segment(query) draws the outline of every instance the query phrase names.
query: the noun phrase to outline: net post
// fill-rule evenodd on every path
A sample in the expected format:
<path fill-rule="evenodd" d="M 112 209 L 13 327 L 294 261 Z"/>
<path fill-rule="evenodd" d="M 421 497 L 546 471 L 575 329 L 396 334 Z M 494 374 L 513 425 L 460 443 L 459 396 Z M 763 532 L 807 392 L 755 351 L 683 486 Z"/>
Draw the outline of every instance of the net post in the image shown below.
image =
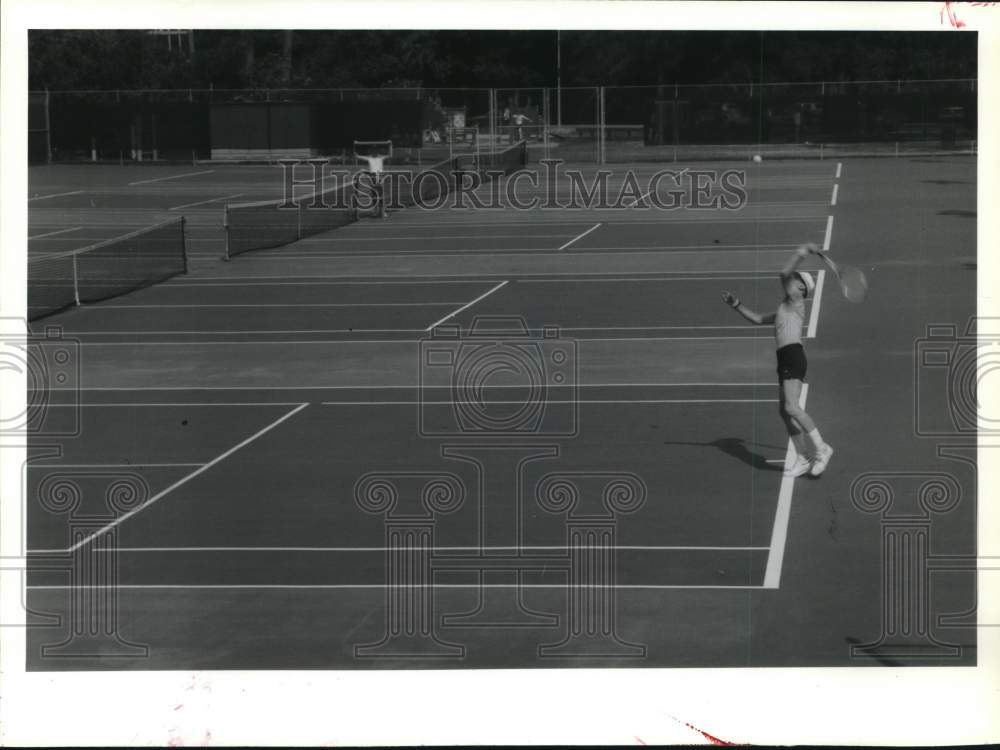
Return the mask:
<path fill-rule="evenodd" d="M 180 220 L 181 230 L 181 245 L 184 269 L 182 273 L 187 274 L 189 270 L 188 263 L 188 257 L 186 245 L 186 217 L 182 216 Z"/>

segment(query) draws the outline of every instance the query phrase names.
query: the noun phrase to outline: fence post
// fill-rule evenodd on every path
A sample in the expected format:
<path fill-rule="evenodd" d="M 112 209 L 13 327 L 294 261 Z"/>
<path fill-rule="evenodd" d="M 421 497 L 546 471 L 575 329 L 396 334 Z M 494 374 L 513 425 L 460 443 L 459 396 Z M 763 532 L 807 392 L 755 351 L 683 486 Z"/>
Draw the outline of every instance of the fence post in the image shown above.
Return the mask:
<path fill-rule="evenodd" d="M 225 236 L 224 253 L 223 259 L 228 262 L 231 258 L 230 251 L 229 212 L 229 207 L 227 203 L 224 207 L 224 221 L 223 223 Z"/>
<path fill-rule="evenodd" d="M 50 103 L 50 92 L 46 87 L 45 92 L 45 118 L 46 140 L 46 145 L 47 159 L 46 163 L 51 164 L 52 160 L 51 132 Z"/>
<path fill-rule="evenodd" d="M 601 86 L 598 91 L 599 113 L 599 119 L 598 123 L 599 129 L 599 164 L 605 164 L 606 158 L 606 120 L 605 97 L 605 87 Z"/>
<path fill-rule="evenodd" d="M 550 116 L 550 109 L 551 105 L 550 98 L 550 91 L 547 87 L 542 89 L 542 116 L 541 120 L 543 151 L 544 158 L 549 159 L 548 135 Z"/>
<path fill-rule="evenodd" d="M 493 88 L 489 88 L 489 103 L 488 107 L 490 139 L 490 147 L 491 151 L 495 151 L 497 142 L 496 137 L 496 90 Z"/>
<path fill-rule="evenodd" d="M 189 269 L 188 264 L 188 259 L 186 245 L 186 219 L 183 215 L 181 218 L 181 243 L 184 269 L 184 273 L 187 274 Z"/>

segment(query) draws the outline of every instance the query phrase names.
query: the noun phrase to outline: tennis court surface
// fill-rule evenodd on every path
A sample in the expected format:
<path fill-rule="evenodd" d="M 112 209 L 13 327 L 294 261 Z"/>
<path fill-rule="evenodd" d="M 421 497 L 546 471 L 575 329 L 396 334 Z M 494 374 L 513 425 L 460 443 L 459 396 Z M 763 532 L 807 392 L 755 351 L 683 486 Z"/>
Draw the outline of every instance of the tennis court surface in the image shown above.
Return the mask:
<path fill-rule="evenodd" d="M 126 669 L 857 666 L 975 664 L 975 575 L 958 565 L 936 573 L 929 611 L 954 615 L 899 625 L 887 604 L 886 515 L 863 512 L 866 477 L 946 474 L 961 499 L 922 533 L 932 556 L 975 556 L 976 450 L 922 437 L 914 425 L 920 409 L 948 410 L 948 388 L 921 395 L 915 353 L 930 324 L 955 326 L 960 336 L 976 311 L 976 158 L 956 157 L 703 163 L 698 168 L 746 171 L 748 201 L 740 209 L 401 209 L 225 260 L 224 205 L 276 199 L 282 186 L 275 167 L 32 167 L 29 194 L 29 259 L 59 254 L 184 216 L 184 267 L 161 273 L 148 286 L 33 320 L 40 354 L 67 375 L 66 386 L 35 391 L 40 416 L 23 473 L 27 513 L 28 668 L 35 670 Z M 727 289 L 756 310 L 774 309 L 782 293 L 775 272 L 804 241 L 867 273 L 872 291 L 862 306 L 846 302 L 830 272 L 815 262 L 818 291 L 807 303 L 808 407 L 837 453 L 822 479 L 783 475 L 793 455 L 778 412 L 772 328 L 749 326 L 720 300 Z M 620 185 L 628 171 L 647 181 L 656 165 L 616 165 L 609 184 Z"/>

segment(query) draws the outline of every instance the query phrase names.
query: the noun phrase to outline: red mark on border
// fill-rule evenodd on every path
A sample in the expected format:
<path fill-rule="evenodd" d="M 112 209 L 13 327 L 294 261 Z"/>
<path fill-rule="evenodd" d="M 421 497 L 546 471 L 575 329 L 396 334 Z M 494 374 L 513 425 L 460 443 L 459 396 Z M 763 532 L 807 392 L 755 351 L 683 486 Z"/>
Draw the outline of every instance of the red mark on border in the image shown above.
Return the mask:
<path fill-rule="evenodd" d="M 948 24 L 957 29 L 965 28 L 967 24 L 959 18 L 956 12 L 958 5 L 963 5 L 968 7 L 983 8 L 996 6 L 1000 3 L 996 2 L 974 2 L 958 3 L 945 1 L 939 12 L 939 20 L 942 25 L 946 25 L 946 18 Z"/>
<path fill-rule="evenodd" d="M 634 739 L 641 745 L 646 746 L 647 742 L 646 744 L 642 739 L 637 736 L 634 736 Z"/>
<path fill-rule="evenodd" d="M 699 728 L 688 722 L 677 719 L 677 717 L 669 716 L 675 721 L 700 734 L 712 744 L 719 746 L 736 746 L 738 743 L 727 741 L 713 735 Z"/>

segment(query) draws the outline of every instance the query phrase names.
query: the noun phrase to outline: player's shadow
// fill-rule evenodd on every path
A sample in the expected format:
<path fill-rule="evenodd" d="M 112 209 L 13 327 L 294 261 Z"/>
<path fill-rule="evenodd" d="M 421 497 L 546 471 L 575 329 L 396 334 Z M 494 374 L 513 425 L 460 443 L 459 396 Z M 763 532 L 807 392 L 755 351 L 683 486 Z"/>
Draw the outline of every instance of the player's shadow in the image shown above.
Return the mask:
<path fill-rule="evenodd" d="M 681 445 L 713 447 L 739 460 L 756 469 L 764 471 L 783 471 L 783 463 L 769 463 L 765 456 L 756 453 L 749 449 L 745 440 L 741 438 L 731 437 L 726 437 L 707 442 L 671 441 L 664 441 L 664 445 Z M 783 449 L 772 446 L 760 446 L 762 447 L 773 448 L 778 451 Z"/>

